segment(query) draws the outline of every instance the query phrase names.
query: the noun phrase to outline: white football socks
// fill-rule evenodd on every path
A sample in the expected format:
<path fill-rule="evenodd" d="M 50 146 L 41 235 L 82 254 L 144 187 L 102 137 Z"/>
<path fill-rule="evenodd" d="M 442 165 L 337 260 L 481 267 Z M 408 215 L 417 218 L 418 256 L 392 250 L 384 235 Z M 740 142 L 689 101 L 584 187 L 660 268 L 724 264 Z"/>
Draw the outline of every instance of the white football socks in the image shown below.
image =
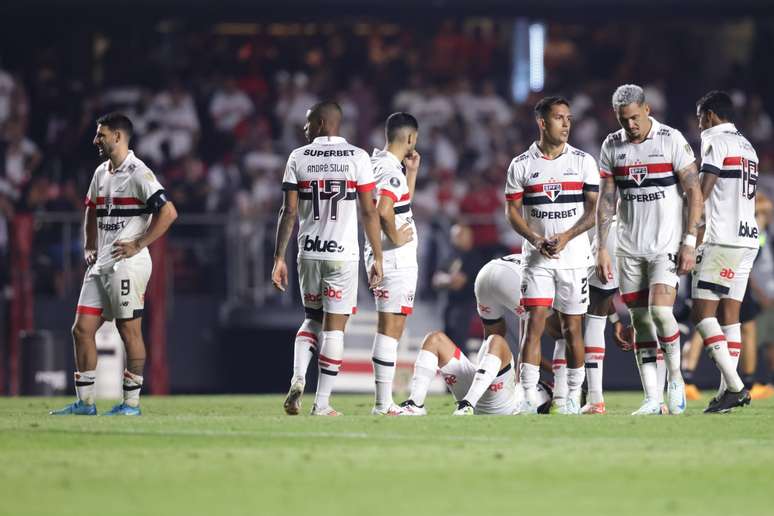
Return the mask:
<path fill-rule="evenodd" d="M 524 394 L 525 400 L 533 406 L 537 407 L 539 400 L 538 401 L 537 385 L 540 373 L 539 368 L 540 366 L 522 362 L 520 366 L 520 378 L 521 384 L 524 390 Z"/>
<path fill-rule="evenodd" d="M 123 377 L 123 401 L 125 405 L 132 407 L 138 407 L 140 402 L 140 393 L 143 382 L 143 376 L 134 374 L 127 370 L 124 370 Z"/>
<path fill-rule="evenodd" d="M 398 340 L 382 334 L 377 333 L 374 338 L 372 353 L 372 359 L 374 371 L 375 387 L 375 406 L 379 409 L 387 409 L 393 404 L 392 389 L 393 382 L 397 357 Z"/>
<path fill-rule="evenodd" d="M 294 343 L 293 377 L 292 382 L 299 381 L 305 384 L 308 367 L 314 353 L 317 349 L 319 336 L 322 329 L 321 323 L 311 319 L 305 319 L 297 332 Z"/>
<path fill-rule="evenodd" d="M 714 317 L 704 319 L 697 324 L 696 329 L 702 337 L 704 342 L 704 348 L 719 369 L 728 389 L 733 392 L 740 392 L 744 386 L 743 383 L 736 370 L 736 365 L 729 353 L 726 337 L 720 326 L 718 320 Z"/>
<path fill-rule="evenodd" d="M 411 390 L 409 397 L 416 405 L 420 407 L 424 405 L 429 386 L 437 372 L 438 366 L 438 359 L 437 355 L 422 348 L 418 354 L 414 367 L 414 374 L 412 379 Z"/>
<path fill-rule="evenodd" d="M 342 362 L 344 342 L 344 331 L 323 331 L 322 343 L 318 358 L 319 372 L 317 389 L 314 404 L 318 410 L 327 408 L 334 383 Z"/>
<path fill-rule="evenodd" d="M 657 331 L 659 344 L 664 353 L 665 363 L 670 381 L 677 378 L 682 379 L 680 364 L 681 359 L 680 333 L 677 321 L 674 316 L 672 307 L 662 306 L 652 306 L 650 309 Z"/>
<path fill-rule="evenodd" d="M 568 393 L 567 363 L 566 358 L 566 339 L 557 339 L 555 342 L 552 364 L 552 368 L 554 377 L 553 396 L 554 402 L 559 405 L 563 404 L 566 400 Z"/>
<path fill-rule="evenodd" d="M 657 351 L 656 330 L 648 307 L 637 307 L 629 309 L 635 334 L 635 352 L 640 375 L 646 400 L 655 402 L 659 402 L 659 387 L 657 369 Z"/>
<path fill-rule="evenodd" d="M 502 363 L 499 357 L 487 353 L 482 358 L 479 364 L 470 387 L 463 399 L 467 401 L 475 407 L 478 401 L 495 379 L 501 367 Z"/>
<path fill-rule="evenodd" d="M 586 314 L 584 332 L 586 380 L 587 378 L 588 392 L 587 399 L 588 403 L 599 403 L 604 402 L 603 391 L 603 364 L 605 353 L 605 330 L 608 317 Z"/>
<path fill-rule="evenodd" d="M 567 368 L 568 399 L 572 399 L 575 403 L 576 407 L 580 408 L 581 395 L 582 395 L 581 389 L 585 376 L 585 367 L 571 368 Z"/>
<path fill-rule="evenodd" d="M 96 370 L 90 370 L 88 371 L 77 371 L 74 373 L 75 385 L 77 398 L 87 405 L 94 405 L 96 398 Z"/>

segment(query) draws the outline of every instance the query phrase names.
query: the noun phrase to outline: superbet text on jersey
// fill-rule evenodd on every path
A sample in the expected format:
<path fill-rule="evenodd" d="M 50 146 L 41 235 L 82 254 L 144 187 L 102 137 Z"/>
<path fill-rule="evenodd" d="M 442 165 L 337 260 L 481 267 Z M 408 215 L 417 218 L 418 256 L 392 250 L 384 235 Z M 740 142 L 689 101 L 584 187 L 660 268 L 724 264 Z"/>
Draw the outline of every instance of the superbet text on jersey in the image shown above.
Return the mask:
<path fill-rule="evenodd" d="M 758 156 L 751 144 L 736 128 L 733 123 L 723 123 L 702 132 L 701 159 L 702 159 L 701 172 L 716 175 L 718 178 L 710 195 L 705 203 L 706 213 L 706 228 L 704 240 L 706 243 L 738 247 L 759 248 L 759 232 L 755 216 L 755 197 L 758 179 Z"/>
<path fill-rule="evenodd" d="M 652 126 L 645 140 L 637 144 L 630 142 L 623 129 L 611 134 L 604 140 L 600 153 L 600 173 L 602 177 L 613 177 L 620 192 L 618 212 L 617 255 L 643 257 L 676 253 L 679 247 L 683 229 L 683 201 L 677 187 L 678 180 L 676 173 L 694 162 L 693 151 L 681 133 L 651 118 Z"/>
<path fill-rule="evenodd" d="M 359 251 L 357 229 L 357 192 L 373 190 L 375 183 L 369 155 L 361 149 L 350 144 L 342 137 L 317 137 L 312 143 L 294 150 L 290 155 L 283 179 L 282 190 L 298 190 L 300 226 L 298 233 L 299 258 L 322 260 L 359 262 Z"/>
<path fill-rule="evenodd" d="M 599 174 L 595 160 L 590 155 L 567 144 L 560 155 L 553 159 L 545 158 L 535 142 L 528 150 L 514 159 L 509 166 L 505 192 L 507 200 L 523 199 L 524 218 L 532 231 L 545 237 L 550 237 L 568 230 L 580 219 L 584 212 L 584 191 L 599 191 Z M 527 266 L 551 269 L 565 269 L 587 267 L 592 264 L 589 238 L 583 236 L 570 240 L 557 259 L 543 257 L 528 241 L 524 243 L 524 261 Z"/>

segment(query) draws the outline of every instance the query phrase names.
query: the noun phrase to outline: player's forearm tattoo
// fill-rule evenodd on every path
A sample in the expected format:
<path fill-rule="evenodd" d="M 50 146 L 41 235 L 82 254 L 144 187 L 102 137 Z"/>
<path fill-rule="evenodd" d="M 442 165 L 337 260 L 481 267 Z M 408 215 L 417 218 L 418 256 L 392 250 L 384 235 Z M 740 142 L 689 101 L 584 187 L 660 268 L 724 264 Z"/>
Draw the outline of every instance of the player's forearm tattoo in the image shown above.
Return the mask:
<path fill-rule="evenodd" d="M 600 191 L 597 204 L 596 215 L 597 233 L 599 242 L 606 242 L 611 224 L 615 215 L 616 209 L 616 187 L 613 178 L 602 178 L 600 187 Z"/>
<path fill-rule="evenodd" d="M 704 199 L 701 189 L 698 172 L 695 164 L 692 164 L 678 172 L 678 176 L 681 185 L 686 195 L 688 206 L 688 213 L 685 228 L 686 233 L 696 235 L 702 225 L 701 221 L 703 213 L 703 203 Z"/>
<path fill-rule="evenodd" d="M 291 213 L 284 206 L 280 209 L 275 244 L 275 250 L 274 257 L 284 258 L 293 230 L 295 223 L 295 214 Z"/>

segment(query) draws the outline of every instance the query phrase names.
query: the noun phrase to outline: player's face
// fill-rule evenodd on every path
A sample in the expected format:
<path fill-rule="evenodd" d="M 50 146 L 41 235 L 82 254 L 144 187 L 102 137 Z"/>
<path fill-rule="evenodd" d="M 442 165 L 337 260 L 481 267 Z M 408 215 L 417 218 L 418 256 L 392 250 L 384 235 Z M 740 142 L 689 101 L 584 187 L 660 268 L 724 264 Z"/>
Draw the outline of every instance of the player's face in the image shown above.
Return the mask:
<path fill-rule="evenodd" d="M 113 131 L 106 127 L 98 123 L 96 134 L 93 143 L 97 148 L 100 157 L 105 158 L 109 157 L 112 153 L 118 138 L 117 131 Z"/>
<path fill-rule="evenodd" d="M 620 125 L 626 133 L 629 139 L 640 140 L 646 136 L 643 132 L 645 128 L 649 126 L 649 118 L 650 110 L 648 105 L 644 103 L 640 104 L 634 102 L 618 109 L 616 115 Z"/>
<path fill-rule="evenodd" d="M 703 131 L 711 127 L 709 112 L 701 111 L 697 106 L 697 117 L 699 128 Z"/>
<path fill-rule="evenodd" d="M 546 140 L 554 144 L 561 144 L 568 142 L 570 129 L 572 122 L 572 116 L 569 107 L 563 104 L 554 104 L 545 118 L 539 118 L 539 124 Z"/>

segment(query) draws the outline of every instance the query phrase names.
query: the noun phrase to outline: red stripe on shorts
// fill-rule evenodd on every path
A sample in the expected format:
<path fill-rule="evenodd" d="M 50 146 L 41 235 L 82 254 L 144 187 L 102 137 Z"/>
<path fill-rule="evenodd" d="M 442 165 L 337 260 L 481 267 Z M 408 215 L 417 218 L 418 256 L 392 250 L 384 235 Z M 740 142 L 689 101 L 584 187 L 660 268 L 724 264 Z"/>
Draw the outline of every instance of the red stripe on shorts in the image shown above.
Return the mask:
<path fill-rule="evenodd" d="M 93 315 L 98 316 L 102 314 L 103 310 L 101 308 L 91 307 L 80 305 L 78 305 L 76 309 L 76 314 Z"/>

